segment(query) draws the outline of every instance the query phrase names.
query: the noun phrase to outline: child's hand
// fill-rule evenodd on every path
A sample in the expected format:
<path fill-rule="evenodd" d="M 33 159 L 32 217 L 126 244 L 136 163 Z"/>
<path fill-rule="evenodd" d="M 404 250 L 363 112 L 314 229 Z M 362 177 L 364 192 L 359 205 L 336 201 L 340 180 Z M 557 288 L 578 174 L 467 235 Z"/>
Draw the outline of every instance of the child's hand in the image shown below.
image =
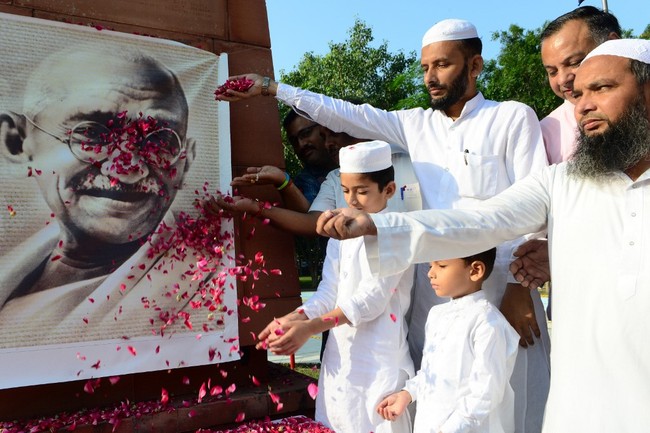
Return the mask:
<path fill-rule="evenodd" d="M 377 408 L 377 413 L 386 420 L 393 421 L 403 414 L 407 406 L 412 400 L 411 395 L 406 391 L 403 390 L 390 395 L 380 402 Z"/>
<path fill-rule="evenodd" d="M 311 327 L 311 320 L 294 320 L 286 322 L 279 328 L 274 331 L 276 338 L 269 337 L 269 350 L 276 355 L 290 355 L 295 353 L 299 348 L 303 346 L 314 333 Z"/>
<path fill-rule="evenodd" d="M 283 332 L 281 329 L 282 325 L 290 321 L 299 320 L 308 320 L 307 316 L 300 310 L 289 313 L 281 318 L 277 318 L 270 322 L 258 335 L 258 342 L 255 347 L 259 350 L 266 350 L 271 342 L 277 340 Z"/>

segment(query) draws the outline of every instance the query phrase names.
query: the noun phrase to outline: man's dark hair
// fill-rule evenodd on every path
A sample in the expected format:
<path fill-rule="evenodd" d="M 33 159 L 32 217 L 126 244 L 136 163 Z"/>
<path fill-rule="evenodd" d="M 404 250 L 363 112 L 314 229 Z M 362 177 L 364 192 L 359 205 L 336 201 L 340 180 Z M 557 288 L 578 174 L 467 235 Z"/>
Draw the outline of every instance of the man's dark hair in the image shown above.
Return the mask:
<path fill-rule="evenodd" d="M 295 119 L 299 117 L 295 110 L 291 109 L 286 115 L 283 120 L 282 125 L 285 130 L 286 131 L 288 127 Z"/>
<path fill-rule="evenodd" d="M 364 177 L 368 178 L 373 182 L 378 184 L 379 189 L 380 193 L 390 182 L 394 181 L 395 175 L 394 171 L 394 167 L 392 165 L 385 169 L 373 172 L 363 173 Z"/>
<path fill-rule="evenodd" d="M 613 14 L 601 10 L 592 6 L 583 6 L 575 9 L 559 17 L 552 21 L 545 27 L 540 36 L 541 42 L 559 32 L 564 25 L 570 21 L 576 20 L 583 21 L 588 27 L 591 36 L 594 42 L 599 45 L 608 40 L 610 33 L 614 33 L 619 36 L 622 34 L 620 25 L 617 19 Z"/>
<path fill-rule="evenodd" d="M 490 275 L 493 269 L 496 256 L 496 247 L 486 251 L 463 258 L 466 265 L 470 265 L 472 262 L 477 261 L 484 263 L 485 267 L 485 274 L 482 280 L 486 280 Z"/>
<path fill-rule="evenodd" d="M 635 77 L 638 84 L 642 86 L 649 82 L 650 82 L 650 64 L 645 63 L 634 59 L 630 59 L 630 68 L 632 72 Z"/>
<path fill-rule="evenodd" d="M 477 37 L 475 38 L 464 39 L 458 41 L 460 45 L 462 51 L 466 59 L 468 59 L 473 56 L 482 54 L 482 41 Z"/>

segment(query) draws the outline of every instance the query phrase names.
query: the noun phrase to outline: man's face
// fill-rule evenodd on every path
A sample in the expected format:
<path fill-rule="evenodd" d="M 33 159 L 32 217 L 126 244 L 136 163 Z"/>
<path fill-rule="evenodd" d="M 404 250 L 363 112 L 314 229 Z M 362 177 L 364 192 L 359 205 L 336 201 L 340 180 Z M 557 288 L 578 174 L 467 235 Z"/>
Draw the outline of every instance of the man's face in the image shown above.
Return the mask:
<path fill-rule="evenodd" d="M 588 53 L 598 46 L 591 36 L 587 25 L 581 20 L 570 20 L 557 33 L 544 40 L 541 47 L 541 55 L 543 64 L 546 70 L 550 86 L 554 93 L 561 98 L 571 100 L 571 94 L 576 70 Z"/>
<path fill-rule="evenodd" d="M 453 41 L 444 41 L 430 44 L 422 48 L 421 55 L 421 65 L 424 75 L 424 82 L 429 92 L 431 99 L 431 107 L 435 110 L 447 110 L 464 98 L 468 99 L 472 95 L 467 95 L 469 80 L 469 65 L 457 42 Z"/>
<path fill-rule="evenodd" d="M 341 148 L 363 141 L 344 133 L 336 133 L 326 128 L 325 129 L 325 145 L 331 157 L 335 162 L 338 167 L 339 163 L 339 152 Z"/>
<path fill-rule="evenodd" d="M 154 230 L 173 201 L 182 181 L 188 162 L 184 150 L 179 159 L 170 166 L 164 167 L 149 162 L 138 164 L 142 169 L 126 172 L 115 169 L 120 162 L 130 158 L 134 164 L 144 156 L 136 150 L 129 152 L 123 149 L 112 153 L 103 160 L 92 163 L 84 162 L 75 157 L 66 145 L 27 123 L 28 132 L 24 144 L 25 153 L 33 159 L 32 166 L 43 171 L 36 178 L 45 200 L 61 224 L 62 230 L 71 234 L 71 238 L 88 237 L 115 244 L 125 243 L 147 235 Z M 184 144 L 187 125 L 187 113 L 182 94 L 170 88 L 170 73 L 156 68 L 98 56 L 97 60 L 84 58 L 85 74 L 74 74 L 72 70 L 78 63 L 74 61 L 63 62 L 58 69 L 52 72 L 52 85 L 59 89 L 52 102 L 34 116 L 34 122 L 48 131 L 67 137 L 79 122 L 91 121 L 106 125 L 117 119 L 117 114 L 126 111 L 129 118 L 136 118 L 140 112 L 146 117 L 150 116 L 175 131 Z"/>
<path fill-rule="evenodd" d="M 325 144 L 324 128 L 312 121 L 302 117 L 298 116 L 287 126 L 287 134 L 295 152 L 302 163 L 308 166 L 325 167 L 330 167 L 333 163 Z"/>
<path fill-rule="evenodd" d="M 630 69 L 628 59 L 615 56 L 596 56 L 584 62 L 577 71 L 573 94 L 576 100 L 575 113 L 579 128 L 577 147 L 569 166 L 569 172 L 581 177 L 599 178 L 617 171 L 626 171 L 650 155 L 650 122 L 647 99 L 644 95 L 644 89 L 638 83 Z M 650 92 L 650 86 L 646 86 L 645 93 Z"/>

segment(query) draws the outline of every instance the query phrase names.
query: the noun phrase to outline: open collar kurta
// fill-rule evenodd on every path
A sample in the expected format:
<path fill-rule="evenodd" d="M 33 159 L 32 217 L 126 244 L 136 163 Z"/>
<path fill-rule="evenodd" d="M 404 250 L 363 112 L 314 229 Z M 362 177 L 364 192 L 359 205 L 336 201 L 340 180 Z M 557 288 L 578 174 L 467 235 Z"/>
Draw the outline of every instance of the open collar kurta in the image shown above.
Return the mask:
<path fill-rule="evenodd" d="M 373 215 L 379 236 L 365 236 L 367 256 L 372 270 L 386 276 L 412 263 L 441 259 L 450 254 L 460 257 L 484 250 L 498 243 L 531 231 L 548 230 L 554 301 L 551 364 L 553 371 L 543 431 L 549 433 L 568 431 L 575 433 L 637 432 L 650 430 L 650 413 L 647 408 L 650 397 L 650 346 L 647 339 L 650 332 L 650 275 L 647 271 L 650 260 L 650 169 L 634 181 L 621 172 L 602 182 L 572 178 L 566 174 L 566 162 L 526 178 L 498 196 L 485 202 L 475 210 L 425 211 L 403 214 Z"/>
<path fill-rule="evenodd" d="M 405 388 L 417 404 L 414 432 L 493 433 L 514 432 L 514 394 L 509 382 L 514 366 L 519 337 L 497 308 L 486 300 L 484 292 L 480 291 L 433 307 L 430 312 L 426 324 L 426 335 L 422 365 L 415 378 L 407 381 Z"/>

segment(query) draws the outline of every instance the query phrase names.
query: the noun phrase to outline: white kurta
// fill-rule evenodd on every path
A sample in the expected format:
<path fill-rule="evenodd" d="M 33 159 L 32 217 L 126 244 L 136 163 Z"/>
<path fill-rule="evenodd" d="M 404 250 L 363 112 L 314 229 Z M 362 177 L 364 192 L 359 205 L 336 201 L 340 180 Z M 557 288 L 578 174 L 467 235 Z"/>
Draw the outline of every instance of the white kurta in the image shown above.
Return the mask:
<path fill-rule="evenodd" d="M 501 192 L 518 180 L 547 165 L 541 131 L 537 117 L 531 107 L 512 101 L 499 103 L 485 99 L 480 93 L 465 104 L 459 119 L 453 120 L 439 110 L 412 109 L 387 112 L 368 105 L 357 105 L 279 83 L 276 97 L 319 123 L 337 132 L 345 132 L 355 137 L 383 140 L 391 144 L 394 151 L 407 152 L 412 160 L 414 171 L 420 185 L 423 209 L 469 208 Z M 544 406 L 549 384 L 549 339 L 543 307 L 538 291 L 531 291 L 542 338 L 535 341 L 535 345 L 526 349 L 521 349 L 513 378 L 518 407 L 516 414 L 518 431 L 522 433 L 537 433 L 541 427 Z M 424 326 L 430 307 L 447 300 L 437 297 L 430 288 L 426 266 L 418 266 L 409 324 L 409 344 L 415 367 L 419 367 L 424 339 Z M 494 271 L 483 287 L 489 300 L 499 306 L 508 282 L 516 282 L 508 270 L 512 257 L 511 253 L 522 240 L 499 245 Z M 450 253 L 447 258 L 456 256 Z"/>
<path fill-rule="evenodd" d="M 514 432 L 514 393 L 508 381 L 515 365 L 519 336 L 495 306 L 487 301 L 483 290 L 431 308 L 426 325 L 426 334 L 422 366 L 415 377 L 406 383 L 405 388 L 417 403 L 418 410 L 415 418 L 414 433 L 436 432 L 471 433 L 499 433 Z"/>
<path fill-rule="evenodd" d="M 390 274 L 413 262 L 421 262 L 444 258 L 450 251 L 456 256 L 468 255 L 528 232 L 548 228 L 553 290 L 552 376 L 543 432 L 597 433 L 650 431 L 650 347 L 647 340 L 650 333 L 650 214 L 650 169 L 633 182 L 621 172 L 606 182 L 599 183 L 568 177 L 564 162 L 523 180 L 498 196 L 486 202 L 475 211 L 426 211 L 403 214 L 373 215 L 379 235 L 365 237 L 368 257 L 372 270 Z"/>
<path fill-rule="evenodd" d="M 397 433 L 410 432 L 410 417 L 406 416 L 398 422 L 385 421 L 374 410 L 385 396 L 402 388 L 406 380 L 414 375 L 413 367 L 406 340 L 407 330 L 404 315 L 408 308 L 413 274 L 412 268 L 396 275 L 380 279 L 372 277 L 365 256 L 365 251 L 362 238 L 341 242 L 329 240 L 322 280 L 316 293 L 301 307 L 309 318 L 317 317 L 339 306 L 352 324 L 338 326 L 330 330 L 321 365 L 318 395 L 316 399 L 316 420 L 332 428 L 338 433 Z"/>

